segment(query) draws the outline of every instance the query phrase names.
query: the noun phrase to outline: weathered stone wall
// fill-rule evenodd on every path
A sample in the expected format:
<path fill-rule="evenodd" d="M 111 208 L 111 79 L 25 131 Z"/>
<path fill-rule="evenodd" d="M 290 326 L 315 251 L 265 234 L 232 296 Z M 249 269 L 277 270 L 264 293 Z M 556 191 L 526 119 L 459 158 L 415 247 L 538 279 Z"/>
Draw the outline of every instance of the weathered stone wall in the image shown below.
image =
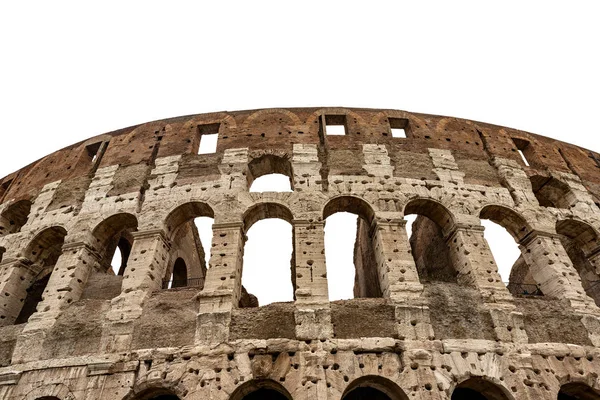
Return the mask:
<path fill-rule="evenodd" d="M 272 389 L 291 399 L 351 399 L 357 388 L 369 387 L 395 399 L 456 399 L 461 391 L 475 390 L 489 399 L 556 399 L 559 392 L 586 399 L 600 391 L 600 315 L 599 262 L 600 246 L 600 154 L 530 133 L 467 120 L 389 110 L 330 108 L 305 108 L 213 113 L 157 121 L 101 135 L 56 152 L 0 180 L 0 399 L 145 399 L 169 395 L 185 399 L 240 399 L 257 389 Z M 249 227 L 263 218 L 281 218 L 293 224 L 294 240 L 292 267 L 295 302 L 241 308 L 244 241 Z M 355 254 L 356 273 L 355 300 L 330 302 L 324 252 L 324 220 L 342 210 L 360 216 Z M 523 252 L 506 288 L 484 236 L 480 219 L 489 219 L 507 228 Z M 290 176 L 293 192 L 249 193 L 249 184 L 262 174 L 281 173 Z M 205 254 L 192 220 L 198 217 L 214 218 L 211 255 Z M 130 253 L 119 276 L 110 267 L 110 257 L 122 240 Z M 187 287 L 167 289 L 178 258 L 186 263 Z M 197 154 L 203 134 L 219 133 L 216 153 Z M 404 215 L 418 214 L 411 239 L 406 235 Z M 327 135 L 327 125 L 344 125 L 345 136 Z M 31 288 L 39 286 L 48 279 L 40 302 L 34 302 Z M 25 303 L 38 307 L 28 319 L 21 315 Z M 391 128 L 404 127 L 407 138 L 393 137 Z"/>

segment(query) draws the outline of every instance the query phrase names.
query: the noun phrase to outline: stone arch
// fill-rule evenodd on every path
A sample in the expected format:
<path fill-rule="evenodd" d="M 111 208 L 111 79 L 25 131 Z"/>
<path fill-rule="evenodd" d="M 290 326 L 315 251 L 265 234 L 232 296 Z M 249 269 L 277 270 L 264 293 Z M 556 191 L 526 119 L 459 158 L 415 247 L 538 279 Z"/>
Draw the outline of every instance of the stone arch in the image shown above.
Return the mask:
<path fill-rule="evenodd" d="M 118 213 L 108 217 L 96 225 L 92 231 L 92 235 L 95 241 L 94 246 L 100 255 L 101 270 L 109 271 L 113 255 L 119 248 L 122 256 L 121 264 L 118 271 L 118 275 L 123 275 L 126 268 L 133 241 L 132 233 L 137 231 L 138 223 L 137 219 L 133 214 L 127 213 Z"/>
<path fill-rule="evenodd" d="M 376 248 L 375 243 L 377 239 L 374 234 L 375 218 L 375 210 L 368 202 L 359 197 L 348 195 L 342 195 L 330 199 L 325 204 L 323 208 L 323 220 L 339 212 L 345 212 L 354 214 L 358 217 L 357 222 L 356 238 L 354 244 L 354 250 L 353 259 L 355 272 L 354 279 L 353 292 L 354 298 L 371 298 L 382 297 L 382 291 L 378 268 Z M 325 228 L 328 226 L 326 221 Z"/>
<path fill-rule="evenodd" d="M 457 283 L 458 272 L 453 264 L 450 249 L 447 243 L 447 237 L 455 225 L 455 219 L 451 212 L 446 207 L 436 200 L 424 198 L 415 198 L 406 204 L 403 211 L 405 216 L 413 214 L 417 215 L 412 226 L 412 233 L 409 240 L 420 282 L 448 282 Z"/>
<path fill-rule="evenodd" d="M 233 129 L 237 128 L 237 124 L 234 117 L 232 115 L 224 113 L 211 113 L 207 114 L 203 114 L 202 116 L 193 117 L 183 124 L 181 131 L 184 132 L 187 130 L 194 129 L 198 125 L 210 124 L 217 123 L 221 123 L 229 129 Z"/>
<path fill-rule="evenodd" d="M 358 400 L 366 398 L 377 400 L 408 400 L 409 398 L 403 390 L 394 382 L 384 377 L 373 375 L 369 375 L 358 378 L 350 383 L 345 390 L 341 398 L 343 400 Z"/>
<path fill-rule="evenodd" d="M 3 256 L 6 251 L 6 248 L 1 246 L 0 247 L 0 263 L 2 262 Z"/>
<path fill-rule="evenodd" d="M 493 204 L 484 206 L 480 211 L 479 214 L 480 219 L 488 219 L 506 229 L 513 237 L 518 244 L 520 242 L 533 231 L 531 224 L 520 214 L 514 210 L 504 205 L 498 205 Z"/>
<path fill-rule="evenodd" d="M 256 379 L 247 382 L 236 388 L 229 398 L 229 400 L 257 400 L 261 399 L 270 400 L 293 400 L 291 395 L 285 387 L 279 383 L 270 379 Z"/>
<path fill-rule="evenodd" d="M 535 175 L 530 177 L 533 192 L 541 207 L 552 207 L 556 208 L 569 209 L 571 205 L 576 203 L 577 201 L 576 197 L 567 184 L 552 176 Z"/>
<path fill-rule="evenodd" d="M 587 295 L 593 298 L 596 304 L 600 304 L 600 277 L 598 274 L 596 257 L 600 249 L 600 242 L 598 232 L 590 225 L 583 221 L 571 218 L 556 221 L 556 233 L 560 236 L 562 244 L 575 268 L 580 276 L 582 285 Z"/>
<path fill-rule="evenodd" d="M 18 304 L 19 310 L 12 310 L 16 316 L 15 324 L 26 323 L 31 315 L 36 312 L 37 305 L 42 301 L 42 297 L 55 265 L 62 253 L 62 249 L 67 232 L 63 227 L 57 226 L 52 226 L 39 232 L 28 245 L 24 252 L 24 256 L 32 265 L 27 274 L 22 280 L 25 284 L 22 293 L 14 293 L 13 297 L 22 294 L 23 298 L 22 302 Z"/>
<path fill-rule="evenodd" d="M 472 377 L 461 382 L 454 387 L 451 396 L 451 400 L 514 400 L 514 397 L 511 395 L 509 390 L 500 384 L 489 379 L 481 377 Z"/>
<path fill-rule="evenodd" d="M 66 385 L 58 383 L 59 384 L 55 384 L 47 385 L 33 389 L 22 398 L 22 400 L 74 400 L 77 398 Z"/>
<path fill-rule="evenodd" d="M 493 204 L 484 206 L 480 211 L 479 215 L 480 219 L 486 219 L 491 221 L 505 229 L 513 238 L 515 242 L 519 244 L 525 240 L 534 230 L 531 224 L 518 212 L 511 208 L 504 205 L 499 205 Z M 511 268 L 508 280 L 507 289 L 514 295 L 541 295 L 542 293 L 536 280 L 531 273 L 529 264 L 526 261 L 522 254 L 523 250 L 521 247 L 521 254 Z"/>
<path fill-rule="evenodd" d="M 253 205 L 246 210 L 243 215 L 244 231 L 246 232 L 257 222 L 264 219 L 275 218 L 281 219 L 293 225 L 294 216 L 288 207 L 282 204 L 273 202 L 262 202 Z"/>
<path fill-rule="evenodd" d="M 277 263 L 276 267 L 272 262 L 269 266 L 271 274 L 268 279 L 261 280 L 260 287 L 258 283 L 250 281 L 257 278 L 259 275 L 263 276 L 263 268 L 257 269 L 253 271 L 254 273 L 248 275 L 248 265 L 255 267 L 256 263 L 248 263 L 249 260 L 254 261 L 254 258 L 249 258 L 248 254 L 252 254 L 246 246 L 259 246 L 264 245 L 265 241 L 272 232 L 270 231 L 259 239 L 250 233 L 250 229 L 257 223 L 266 219 L 279 219 L 288 223 L 291 229 L 290 281 L 291 285 L 292 297 L 295 301 L 296 279 L 295 244 L 293 224 L 294 216 L 288 207 L 280 203 L 272 202 L 261 202 L 253 205 L 245 211 L 242 218 L 244 235 L 244 258 L 242 268 L 242 280 L 249 287 L 242 286 L 239 307 L 254 307 L 259 305 L 258 300 L 267 293 L 263 286 L 263 282 L 280 287 L 286 286 L 285 279 L 282 275 L 277 274 L 284 274 Z M 286 255 L 279 253 L 276 260 L 279 260 Z M 281 227 L 275 227 L 281 233 L 285 232 L 279 229 L 288 229 Z M 260 290 L 260 292 L 250 293 L 247 291 Z M 253 277 L 248 281 L 246 281 L 248 276 Z M 271 260 L 276 259 L 271 256 Z"/>
<path fill-rule="evenodd" d="M 195 218 L 204 217 L 214 218 L 214 212 L 212 207 L 205 202 L 197 201 L 192 201 L 179 205 L 169 212 L 165 220 L 164 224 L 168 236 L 171 240 L 175 234 L 177 229 L 181 227 L 185 223 Z"/>
<path fill-rule="evenodd" d="M 2 236 L 21 231 L 22 226 L 26 224 L 31 210 L 32 203 L 28 200 L 20 200 L 8 206 L 0 215 L 0 236 Z"/>
<path fill-rule="evenodd" d="M 557 400 L 600 400 L 600 392 L 590 386 L 586 383 L 582 382 L 569 382 L 561 386 L 559 392 L 557 396 Z"/>
<path fill-rule="evenodd" d="M 245 120 L 242 125 L 242 128 L 247 128 L 251 126 L 258 119 L 262 117 L 276 115 L 280 115 L 284 117 L 289 123 L 289 125 L 299 125 L 303 123 L 298 116 L 294 113 L 288 110 L 284 109 L 263 109 L 265 110 L 260 110 L 253 113 L 249 116 Z"/>
<path fill-rule="evenodd" d="M 134 389 L 127 395 L 122 400 L 181 400 L 187 393 L 187 391 L 178 386 L 172 387 L 168 387 L 156 385 L 144 384 Z"/>
<path fill-rule="evenodd" d="M 187 275 L 188 277 L 187 270 L 187 266 L 184 259 L 180 257 L 178 257 L 173 265 L 170 286 L 171 288 L 184 287 L 188 285 L 187 280 L 188 280 Z"/>
<path fill-rule="evenodd" d="M 279 174 L 287 176 L 289 180 L 291 189 L 293 190 L 294 182 L 292 167 L 289 156 L 285 155 L 269 154 L 262 154 L 253 158 L 248 165 L 248 175 L 247 173 L 248 188 L 250 188 L 255 180 L 263 176 L 271 174 Z"/>

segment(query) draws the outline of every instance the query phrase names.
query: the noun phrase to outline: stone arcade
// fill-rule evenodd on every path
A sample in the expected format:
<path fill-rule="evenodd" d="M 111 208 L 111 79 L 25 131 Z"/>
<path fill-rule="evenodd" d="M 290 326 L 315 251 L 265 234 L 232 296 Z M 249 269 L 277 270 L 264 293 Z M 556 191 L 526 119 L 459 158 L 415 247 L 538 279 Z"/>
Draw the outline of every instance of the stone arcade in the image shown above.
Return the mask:
<path fill-rule="evenodd" d="M 455 399 L 519 400 L 524 399 L 600 399 L 600 285 L 600 154 L 572 145 L 513 129 L 465 120 L 391 110 L 308 108 L 212 113 L 157 121 L 101 135 L 56 152 L 0 180 L 0 400 L 9 400 L 302 399 Z M 281 218 L 293 226 L 292 281 L 295 301 L 262 306 L 241 286 L 246 233 L 254 223 L 266 218 Z M 354 253 L 356 275 L 353 300 L 329 302 L 324 247 L 324 219 L 343 210 L 360 216 Z M 480 224 L 483 218 L 505 227 L 523 253 L 513 267 L 508 285 L 503 283 Z M 248 188 L 256 178 L 273 173 L 289 176 L 293 192 L 250 193 Z M 193 219 L 200 217 L 214 218 L 211 253 L 205 255 Z M 198 154 L 201 142 L 210 135 L 219 135 L 215 153 Z M 418 214 L 410 239 L 405 231 L 405 215 Z M 122 254 L 122 264 L 114 273 L 110 263 L 116 250 Z"/>

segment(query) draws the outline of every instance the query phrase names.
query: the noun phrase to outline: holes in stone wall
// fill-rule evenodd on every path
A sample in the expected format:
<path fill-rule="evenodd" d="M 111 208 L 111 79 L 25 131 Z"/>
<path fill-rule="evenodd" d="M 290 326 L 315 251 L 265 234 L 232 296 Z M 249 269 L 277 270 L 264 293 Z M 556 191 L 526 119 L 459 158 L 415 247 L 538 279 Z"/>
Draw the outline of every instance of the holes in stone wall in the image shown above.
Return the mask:
<path fill-rule="evenodd" d="M 339 135 L 339 136 L 347 134 L 347 123 L 345 115 L 325 115 L 324 120 L 325 118 L 325 131 L 326 135 L 330 136 Z"/>
<path fill-rule="evenodd" d="M 326 206 L 324 210 L 325 226 L 325 252 L 329 290 L 329 297 L 330 301 L 357 298 L 378 297 L 382 296 L 373 241 L 373 233 L 371 229 L 374 213 L 370 206 L 361 199 L 349 196 L 334 198 Z"/>
<path fill-rule="evenodd" d="M 248 295 L 242 297 L 239 306 L 244 307 L 257 305 L 252 296 L 257 299 L 258 305 L 262 306 L 276 302 L 294 301 L 295 297 L 295 283 L 296 279 L 292 222 L 293 217 L 288 209 L 278 204 L 270 203 L 262 203 L 247 211 L 244 217 L 244 227 L 247 239 L 244 245 L 244 251 L 242 275 L 242 284 Z M 272 246 L 275 241 L 279 246 Z"/>
<path fill-rule="evenodd" d="M 409 129 L 409 123 L 408 119 L 402 118 L 388 118 L 391 133 L 393 138 L 407 138 Z"/>
<path fill-rule="evenodd" d="M 218 135 L 220 126 L 220 123 L 214 123 L 210 124 L 198 125 L 197 130 L 198 130 L 199 140 L 198 154 L 206 154 L 215 153 L 217 150 Z"/>

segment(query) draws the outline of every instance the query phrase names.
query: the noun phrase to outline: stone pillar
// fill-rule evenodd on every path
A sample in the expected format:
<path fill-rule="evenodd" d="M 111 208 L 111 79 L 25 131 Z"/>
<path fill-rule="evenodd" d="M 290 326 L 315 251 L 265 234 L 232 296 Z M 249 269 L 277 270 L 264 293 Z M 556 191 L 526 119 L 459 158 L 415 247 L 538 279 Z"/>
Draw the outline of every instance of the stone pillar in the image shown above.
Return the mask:
<path fill-rule="evenodd" d="M 233 223 L 222 223 L 213 225 L 213 237 L 211 255 L 204 288 L 201 295 L 196 331 L 196 343 L 203 342 L 220 343 L 228 341 L 232 309 L 238 306 L 241 295 L 241 286 L 244 241 L 243 224 L 241 221 Z"/>
<path fill-rule="evenodd" d="M 593 305 L 592 299 L 587 297 L 581 284 L 581 280 L 558 236 L 534 230 L 521 241 L 520 247 L 524 260 L 529 266 L 531 273 L 544 295 L 568 300 L 573 307 L 580 310 Z"/>
<path fill-rule="evenodd" d="M 39 271 L 26 258 L 21 259 L 6 259 L 0 265 L 2 272 L 0 284 L 0 294 L 3 300 L 0 304 L 0 326 L 7 326 L 13 324 L 21 311 L 23 305 L 23 301 L 27 295 L 27 289 L 32 283 Z"/>
<path fill-rule="evenodd" d="M 328 287 L 324 245 L 324 222 L 311 222 L 307 220 L 293 220 L 295 265 L 295 286 L 296 308 L 295 312 L 296 328 L 296 335 L 298 339 L 306 340 L 315 339 L 325 339 L 333 336 L 333 329 L 331 323 L 331 314 L 328 295 Z"/>
<path fill-rule="evenodd" d="M 504 284 L 498 272 L 497 266 L 490 249 L 483 235 L 484 227 L 480 226 L 464 225 L 456 225 L 448 236 L 447 241 L 453 265 L 458 273 L 458 283 L 477 287 L 480 291 L 484 302 L 489 303 L 511 303 L 512 297 Z"/>
<path fill-rule="evenodd" d="M 72 303 L 80 299 L 93 267 L 98 265 L 98 255 L 86 244 L 82 242 L 65 244 L 53 270 L 43 295 L 43 300 L 37 305 L 37 310 L 29 319 L 27 324 L 18 338 L 13 355 L 13 361 L 18 362 L 25 362 L 38 360 L 42 352 L 45 337 L 52 328 L 63 311 Z"/>
<path fill-rule="evenodd" d="M 108 322 L 105 326 L 102 337 L 102 350 L 108 352 L 127 351 L 130 347 L 132 338 L 134 321 L 141 316 L 143 304 L 152 292 L 161 289 L 164 276 L 166 271 L 170 245 L 162 229 L 133 232 L 134 241 L 123 279 L 121 294 L 111 301 L 111 308 L 107 315 Z"/>
<path fill-rule="evenodd" d="M 381 290 L 384 297 L 392 299 L 396 303 L 403 303 L 419 297 L 422 293 L 423 287 L 419 280 L 417 269 L 415 264 L 406 230 L 406 220 L 399 218 L 375 218 L 373 232 L 373 242 Z"/>

